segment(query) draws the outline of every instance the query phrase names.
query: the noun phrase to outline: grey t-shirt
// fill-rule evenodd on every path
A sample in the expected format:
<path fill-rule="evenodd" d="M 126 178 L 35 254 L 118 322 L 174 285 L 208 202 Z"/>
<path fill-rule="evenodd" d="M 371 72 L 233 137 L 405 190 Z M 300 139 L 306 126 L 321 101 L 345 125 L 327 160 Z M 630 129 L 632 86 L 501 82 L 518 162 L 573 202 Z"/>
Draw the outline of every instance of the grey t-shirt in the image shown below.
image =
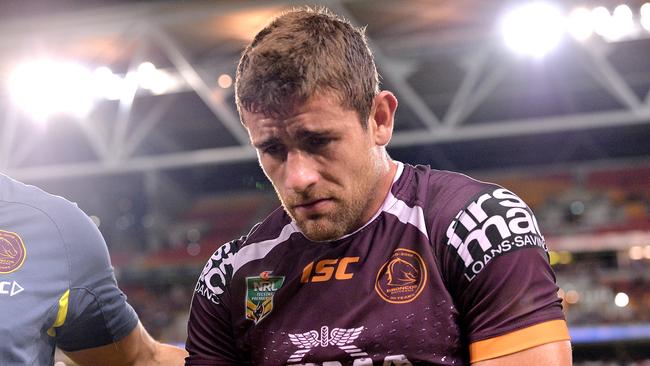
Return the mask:
<path fill-rule="evenodd" d="M 0 174 L 0 365 L 43 365 L 52 364 L 55 345 L 66 351 L 74 351 L 108 344 L 119 340 L 130 333 L 138 323 L 137 314 L 126 301 L 126 297 L 117 286 L 106 245 L 97 227 L 76 205 L 60 197 L 49 194 L 35 187 L 26 185 Z"/>

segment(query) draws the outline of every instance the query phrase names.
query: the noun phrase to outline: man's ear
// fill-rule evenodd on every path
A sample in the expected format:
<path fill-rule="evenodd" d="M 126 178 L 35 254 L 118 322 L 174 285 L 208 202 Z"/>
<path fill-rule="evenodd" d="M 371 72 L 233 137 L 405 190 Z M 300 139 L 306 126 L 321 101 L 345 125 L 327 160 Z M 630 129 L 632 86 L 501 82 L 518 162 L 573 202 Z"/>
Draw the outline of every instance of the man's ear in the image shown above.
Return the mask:
<path fill-rule="evenodd" d="M 396 97 L 389 91 L 381 91 L 374 99 L 369 120 L 370 127 L 374 135 L 375 144 L 379 146 L 386 146 L 392 137 L 394 122 L 394 117 L 398 104 Z"/>

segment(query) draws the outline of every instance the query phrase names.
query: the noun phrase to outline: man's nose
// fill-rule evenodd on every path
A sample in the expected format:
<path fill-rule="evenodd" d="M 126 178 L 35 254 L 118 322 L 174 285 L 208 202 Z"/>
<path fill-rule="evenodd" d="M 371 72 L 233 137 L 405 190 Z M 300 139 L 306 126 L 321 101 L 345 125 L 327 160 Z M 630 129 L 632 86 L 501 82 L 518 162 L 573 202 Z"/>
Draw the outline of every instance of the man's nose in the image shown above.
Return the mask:
<path fill-rule="evenodd" d="M 298 192 L 302 192 L 306 190 L 317 182 L 319 178 L 316 161 L 308 153 L 300 151 L 288 151 L 287 158 L 285 164 L 285 188 Z"/>

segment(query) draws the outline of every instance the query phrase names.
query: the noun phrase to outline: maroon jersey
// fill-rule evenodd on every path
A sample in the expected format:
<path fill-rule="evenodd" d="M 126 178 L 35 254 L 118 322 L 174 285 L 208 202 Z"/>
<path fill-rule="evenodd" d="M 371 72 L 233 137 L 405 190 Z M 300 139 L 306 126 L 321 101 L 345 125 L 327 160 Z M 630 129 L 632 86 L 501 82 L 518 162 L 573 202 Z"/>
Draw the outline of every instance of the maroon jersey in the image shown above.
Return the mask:
<path fill-rule="evenodd" d="M 341 365 L 460 365 L 504 355 L 546 343 L 569 339 L 543 236 L 531 211 L 514 193 L 498 186 L 477 181 L 460 174 L 400 164 L 390 192 L 376 215 L 363 227 L 335 241 L 315 242 L 307 239 L 282 209 L 278 209 L 246 236 L 221 246 L 204 267 L 195 289 L 188 327 L 188 365 L 224 365 L 241 364 L 264 365 L 306 364 Z"/>

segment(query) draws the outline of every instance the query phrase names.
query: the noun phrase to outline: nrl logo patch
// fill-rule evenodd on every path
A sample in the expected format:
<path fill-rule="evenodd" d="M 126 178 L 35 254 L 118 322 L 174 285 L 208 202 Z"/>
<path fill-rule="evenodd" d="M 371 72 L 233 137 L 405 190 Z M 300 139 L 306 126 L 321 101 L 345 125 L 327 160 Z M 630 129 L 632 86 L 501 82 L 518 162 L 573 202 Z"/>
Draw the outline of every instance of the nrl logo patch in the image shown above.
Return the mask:
<path fill-rule="evenodd" d="M 246 283 L 247 289 L 246 294 L 246 319 L 252 320 L 256 324 L 266 317 L 273 309 L 273 297 L 283 284 L 285 276 L 271 276 L 269 271 L 264 271 L 259 276 L 251 277 L 246 277 Z"/>

